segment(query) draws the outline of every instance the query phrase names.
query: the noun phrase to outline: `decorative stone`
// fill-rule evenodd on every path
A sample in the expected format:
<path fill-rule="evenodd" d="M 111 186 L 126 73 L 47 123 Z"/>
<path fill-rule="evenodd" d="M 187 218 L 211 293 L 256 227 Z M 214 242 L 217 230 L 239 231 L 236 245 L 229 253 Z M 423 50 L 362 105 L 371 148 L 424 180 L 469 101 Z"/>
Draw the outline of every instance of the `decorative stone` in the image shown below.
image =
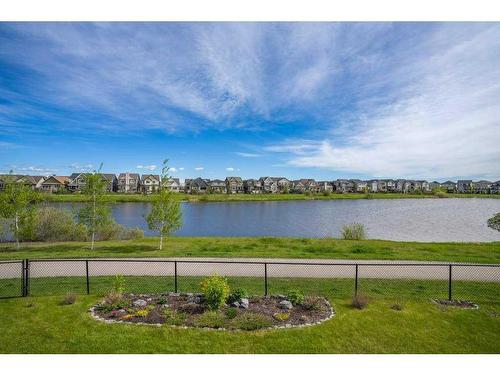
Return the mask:
<path fill-rule="evenodd" d="M 119 309 L 118 312 L 118 313 L 123 314 L 127 313 L 125 312 L 127 311 L 123 309 Z"/>
<path fill-rule="evenodd" d="M 287 297 L 284 295 L 279 294 L 278 293 L 277 298 L 281 299 L 285 299 Z"/>
<path fill-rule="evenodd" d="M 138 299 L 133 302 L 133 306 L 138 307 L 144 307 L 148 304 L 147 303 L 146 301 L 142 299 Z"/>
<path fill-rule="evenodd" d="M 240 307 L 244 309 L 248 309 L 249 307 L 249 300 L 246 298 L 242 298 L 239 303 Z"/>
<path fill-rule="evenodd" d="M 240 303 L 236 301 L 234 302 L 233 303 L 232 301 L 231 306 L 235 307 L 239 307 L 240 305 Z"/>
<path fill-rule="evenodd" d="M 289 310 L 293 308 L 293 306 L 291 302 L 287 300 L 284 300 L 279 303 L 280 307 L 284 309 Z"/>
<path fill-rule="evenodd" d="M 166 304 L 162 304 L 161 307 L 162 308 L 169 308 L 169 305 L 165 303 Z"/>

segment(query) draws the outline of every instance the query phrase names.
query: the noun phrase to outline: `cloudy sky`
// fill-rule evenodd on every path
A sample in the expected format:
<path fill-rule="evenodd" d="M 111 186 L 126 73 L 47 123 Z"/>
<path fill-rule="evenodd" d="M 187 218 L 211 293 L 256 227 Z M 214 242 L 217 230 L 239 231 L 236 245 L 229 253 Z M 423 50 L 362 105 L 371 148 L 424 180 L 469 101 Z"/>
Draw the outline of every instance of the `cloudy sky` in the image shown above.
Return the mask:
<path fill-rule="evenodd" d="M 103 162 L 105 172 L 158 172 L 162 159 L 169 157 L 174 174 L 182 178 L 199 176 L 206 177 L 283 175 L 290 178 L 309 177 L 320 179 L 390 177 L 438 179 L 459 178 L 500 179 L 500 23 L 72 23 L 0 23 L 0 172 L 11 170 L 32 174 L 64 174 L 94 168 Z"/>

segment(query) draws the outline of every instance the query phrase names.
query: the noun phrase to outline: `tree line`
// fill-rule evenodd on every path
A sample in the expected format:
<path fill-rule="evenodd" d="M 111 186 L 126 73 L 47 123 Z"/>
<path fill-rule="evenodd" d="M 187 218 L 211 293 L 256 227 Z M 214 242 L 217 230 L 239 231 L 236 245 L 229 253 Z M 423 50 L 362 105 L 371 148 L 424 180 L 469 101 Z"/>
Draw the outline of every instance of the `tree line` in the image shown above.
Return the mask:
<path fill-rule="evenodd" d="M 126 228 L 118 224 L 112 216 L 110 204 L 105 197 L 107 182 L 100 174 L 102 167 L 102 162 L 99 169 L 85 175 L 85 186 L 82 192 L 85 199 L 73 213 L 66 210 L 41 205 L 42 195 L 21 182 L 17 182 L 14 176 L 6 178 L 4 190 L 0 192 L 0 218 L 2 222 L 0 228 L 3 232 L 8 232 L 19 250 L 21 241 L 90 241 L 90 250 L 94 250 L 95 242 L 99 240 L 127 239 L 139 238 L 145 236 L 140 228 Z M 150 230 L 158 232 L 159 236 L 159 250 L 163 248 L 163 239 L 182 226 L 182 214 L 179 200 L 167 189 L 161 189 L 153 194 L 151 211 L 145 218 Z M 169 179 L 168 158 L 163 163 L 162 178 Z"/>

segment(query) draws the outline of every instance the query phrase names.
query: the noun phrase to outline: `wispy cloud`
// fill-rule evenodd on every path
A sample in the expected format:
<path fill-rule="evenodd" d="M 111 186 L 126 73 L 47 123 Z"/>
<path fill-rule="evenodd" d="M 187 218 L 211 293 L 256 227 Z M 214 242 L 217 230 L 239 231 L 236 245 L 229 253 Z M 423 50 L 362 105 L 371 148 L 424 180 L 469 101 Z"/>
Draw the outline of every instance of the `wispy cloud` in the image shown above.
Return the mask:
<path fill-rule="evenodd" d="M 93 164 L 87 164 L 75 163 L 72 163 L 72 164 L 65 167 L 76 172 L 84 172 L 92 170 L 93 166 Z"/>
<path fill-rule="evenodd" d="M 57 169 L 38 166 L 17 167 L 15 167 L 13 166 L 13 170 L 15 171 L 26 172 L 35 172 L 45 174 L 52 173 L 57 171 Z"/>
<path fill-rule="evenodd" d="M 169 170 L 170 171 L 174 173 L 178 171 L 178 169 L 174 167 L 170 167 Z"/>
<path fill-rule="evenodd" d="M 201 171 L 204 170 L 204 167 L 195 167 L 194 169 L 197 171 Z"/>
<path fill-rule="evenodd" d="M 155 165 L 137 165 L 136 168 L 139 169 L 143 169 L 151 171 L 157 170 L 155 169 L 159 168 Z"/>
<path fill-rule="evenodd" d="M 237 154 L 239 156 L 247 158 L 255 158 L 260 157 L 263 155 L 255 153 L 239 152 L 234 153 Z"/>
<path fill-rule="evenodd" d="M 231 171 L 231 172 L 235 170 L 236 169 L 232 167 L 228 167 L 227 166 L 226 171 Z"/>

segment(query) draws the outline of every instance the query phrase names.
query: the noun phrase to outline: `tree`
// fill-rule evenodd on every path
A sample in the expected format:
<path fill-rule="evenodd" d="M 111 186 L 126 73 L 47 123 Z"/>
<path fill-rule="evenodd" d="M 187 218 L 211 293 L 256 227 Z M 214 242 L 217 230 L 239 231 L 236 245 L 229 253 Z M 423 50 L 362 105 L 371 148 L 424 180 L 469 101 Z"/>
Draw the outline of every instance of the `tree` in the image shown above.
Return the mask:
<path fill-rule="evenodd" d="M 30 229 L 37 203 L 39 203 L 41 199 L 40 195 L 22 181 L 14 176 L 11 171 L 9 175 L 5 178 L 4 185 L 4 189 L 0 194 L 0 216 L 8 221 L 11 221 L 9 226 L 12 234 L 16 242 L 16 246 L 19 251 L 20 245 L 20 234 Z"/>
<path fill-rule="evenodd" d="M 83 194 L 87 196 L 87 199 L 78 212 L 77 216 L 79 222 L 85 225 L 91 237 L 91 250 L 93 250 L 97 232 L 102 228 L 112 222 L 111 212 L 105 198 L 106 188 L 108 183 L 104 177 L 100 173 L 103 164 L 101 163 L 99 170 L 85 175 L 85 185 L 82 191 Z"/>
<path fill-rule="evenodd" d="M 167 185 L 153 194 L 152 207 L 151 211 L 146 218 L 147 223 L 150 230 L 154 230 L 159 232 L 160 238 L 159 249 L 162 250 L 163 242 L 163 237 L 171 234 L 171 233 L 182 226 L 182 215 L 180 203 L 175 194 L 170 191 Z M 168 158 L 163 162 L 162 175 L 162 182 L 167 181 L 169 177 L 168 174 Z"/>

